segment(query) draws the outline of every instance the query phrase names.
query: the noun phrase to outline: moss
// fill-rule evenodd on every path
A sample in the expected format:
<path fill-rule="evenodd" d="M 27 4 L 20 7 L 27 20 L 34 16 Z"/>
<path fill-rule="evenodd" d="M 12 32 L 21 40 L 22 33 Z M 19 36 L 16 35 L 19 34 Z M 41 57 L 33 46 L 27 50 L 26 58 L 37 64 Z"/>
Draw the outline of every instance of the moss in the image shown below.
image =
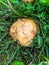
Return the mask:
<path fill-rule="evenodd" d="M 6 65 L 8 64 L 9 65 L 12 61 L 17 60 L 22 61 L 26 64 L 24 65 L 28 65 L 30 62 L 34 61 L 32 62 L 37 64 L 36 65 L 38 65 L 39 62 L 40 64 L 40 62 L 45 60 L 46 59 L 42 56 L 46 56 L 44 57 L 49 58 L 49 6 L 47 5 L 45 5 L 39 4 L 38 0 L 37 0 L 33 3 L 25 3 L 19 0 L 15 0 L 15 2 L 13 1 L 12 3 L 12 0 L 10 1 L 11 0 L 6 0 L 6 2 L 1 0 L 0 1 L 1 1 L 0 4 L 0 59 L 1 63 L 0 64 L 3 65 L 7 64 Z M 14 21 L 15 22 L 18 18 L 23 18 L 21 17 L 26 17 L 30 18 L 37 21 L 35 22 L 37 23 L 39 27 L 39 31 L 33 42 L 33 44 L 34 44 L 32 48 L 26 48 L 18 45 L 17 42 L 19 41 L 13 42 L 13 39 L 10 37 L 9 32 L 10 27 Z M 6 58 L 3 56 L 5 52 L 6 56 Z M 1 3 L 2 2 L 4 3 Z"/>

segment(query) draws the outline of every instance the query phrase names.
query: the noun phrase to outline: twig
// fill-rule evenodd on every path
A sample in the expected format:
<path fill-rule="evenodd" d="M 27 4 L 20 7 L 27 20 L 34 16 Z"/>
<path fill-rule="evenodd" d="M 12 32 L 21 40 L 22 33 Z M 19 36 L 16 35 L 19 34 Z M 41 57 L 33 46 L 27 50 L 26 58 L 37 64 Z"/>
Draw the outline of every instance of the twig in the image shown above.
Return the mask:
<path fill-rule="evenodd" d="M 13 54 L 12 55 L 12 56 L 8 62 L 7 65 L 9 65 L 12 60 L 13 59 L 15 55 L 18 51 L 18 50 L 21 48 L 17 46 L 17 48 Z"/>
<path fill-rule="evenodd" d="M 7 1 L 9 5 L 9 6 L 14 13 L 19 16 L 20 16 L 18 12 L 13 8 L 9 0 L 7 0 Z"/>
<path fill-rule="evenodd" d="M 5 3 L 1 1 L 0 2 L 0 3 L 4 5 L 8 8 L 10 7 Z"/>
<path fill-rule="evenodd" d="M 6 43 L 7 44 L 0 52 L 1 54 L 6 48 L 7 50 L 8 46 L 14 41 L 11 41 Z"/>

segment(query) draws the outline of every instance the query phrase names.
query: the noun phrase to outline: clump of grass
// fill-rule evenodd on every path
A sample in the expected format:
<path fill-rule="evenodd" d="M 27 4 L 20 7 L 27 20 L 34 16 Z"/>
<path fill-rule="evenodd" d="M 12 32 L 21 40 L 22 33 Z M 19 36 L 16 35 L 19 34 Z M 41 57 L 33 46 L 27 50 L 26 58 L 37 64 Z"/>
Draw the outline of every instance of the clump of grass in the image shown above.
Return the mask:
<path fill-rule="evenodd" d="M 11 0 L 0 0 L 0 65 L 9 65 L 12 61 L 16 60 L 23 61 L 25 64 L 26 65 L 30 64 L 32 61 L 32 63 L 36 63 L 36 65 L 42 61 L 47 61 L 48 58 L 49 60 L 49 6 L 45 5 L 43 5 L 39 4 L 38 0 L 33 3 L 25 3 L 19 0 L 13 0 L 15 1 Z M 13 41 L 9 34 L 9 31 L 11 24 L 19 18 L 23 18 L 21 17 L 27 17 L 35 20 L 39 27 L 39 29 L 38 33 L 33 42 L 33 47 L 31 48 L 26 48 L 18 45 L 17 41 L 15 42 L 13 42 Z"/>

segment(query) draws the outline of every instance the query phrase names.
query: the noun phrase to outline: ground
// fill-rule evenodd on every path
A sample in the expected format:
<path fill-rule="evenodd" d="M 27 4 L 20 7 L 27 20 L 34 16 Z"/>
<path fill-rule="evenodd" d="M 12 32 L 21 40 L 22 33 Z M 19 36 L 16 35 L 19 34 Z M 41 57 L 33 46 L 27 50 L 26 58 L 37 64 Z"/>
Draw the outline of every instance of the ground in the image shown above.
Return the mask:
<path fill-rule="evenodd" d="M 29 65 L 30 63 L 30 65 L 34 63 L 36 65 L 37 65 L 41 62 L 43 61 L 48 62 L 49 60 L 49 6 L 44 4 L 45 5 L 40 4 L 38 0 L 36 0 L 32 3 L 24 3 L 23 1 L 17 0 L 12 1 L 14 0 L 0 0 L 0 65 L 9 65 L 16 60 L 21 61 L 25 63 L 25 65 Z M 18 44 L 18 41 L 14 42 L 9 33 L 10 27 L 12 24 L 13 23 L 19 18 L 25 18 L 25 17 L 35 20 L 38 26 L 39 26 L 39 30 L 37 34 L 32 43 L 32 47 L 27 47 L 27 48 L 22 46 Z"/>

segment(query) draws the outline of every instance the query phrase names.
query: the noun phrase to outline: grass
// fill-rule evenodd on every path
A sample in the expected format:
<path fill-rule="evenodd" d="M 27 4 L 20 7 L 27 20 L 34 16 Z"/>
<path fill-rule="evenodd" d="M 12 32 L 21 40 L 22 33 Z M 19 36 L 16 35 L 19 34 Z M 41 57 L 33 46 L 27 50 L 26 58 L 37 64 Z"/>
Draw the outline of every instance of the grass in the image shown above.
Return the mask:
<path fill-rule="evenodd" d="M 42 61 L 49 61 L 49 6 L 47 5 L 45 5 L 39 4 L 38 0 L 33 3 L 25 3 L 19 0 L 13 0 L 15 1 L 11 0 L 0 0 L 0 65 L 10 65 L 10 63 L 16 60 L 22 61 L 26 64 L 24 65 L 29 65 L 31 62 L 36 64 L 37 65 Z M 39 27 L 39 29 L 38 33 L 33 42 L 33 46 L 32 44 L 33 47 L 30 47 L 26 48 L 19 45 L 18 45 L 17 41 L 15 42 L 13 41 L 9 34 L 9 31 L 10 27 L 14 21 L 15 22 L 18 18 L 22 18 L 25 17 L 30 18 L 35 20 Z"/>

